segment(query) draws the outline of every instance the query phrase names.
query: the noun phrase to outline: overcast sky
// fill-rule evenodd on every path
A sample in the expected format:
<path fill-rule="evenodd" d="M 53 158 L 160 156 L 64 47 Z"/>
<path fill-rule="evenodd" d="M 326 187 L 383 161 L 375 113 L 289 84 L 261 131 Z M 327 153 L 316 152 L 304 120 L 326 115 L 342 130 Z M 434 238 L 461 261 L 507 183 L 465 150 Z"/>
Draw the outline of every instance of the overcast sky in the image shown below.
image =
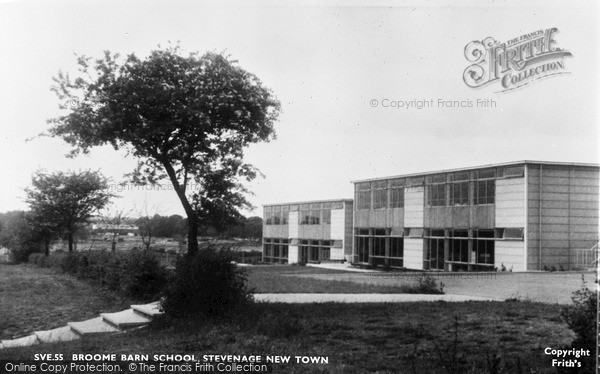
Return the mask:
<path fill-rule="evenodd" d="M 41 138 L 25 141 L 47 129 L 46 120 L 58 114 L 58 101 L 49 88 L 59 70 L 76 73 L 75 53 L 99 58 L 105 50 L 144 57 L 156 46 L 179 41 L 184 52 L 227 51 L 243 68 L 257 75 L 282 103 L 282 113 L 276 126 L 277 140 L 248 148 L 245 159 L 265 173 L 265 178 L 249 184 L 256 211 L 244 213 L 262 215 L 261 205 L 280 202 L 353 197 L 351 180 L 529 159 L 530 160 L 598 163 L 599 12 L 595 1 L 491 1 L 484 6 L 481 1 L 427 2 L 347 2 L 265 2 L 233 3 L 105 1 L 65 2 L 0 1 L 0 212 L 27 208 L 22 193 L 36 170 L 99 169 L 117 183 L 136 163 L 110 148 L 94 150 L 91 155 L 70 159 L 63 157 L 70 149 L 61 139 Z M 559 28 L 554 37 L 557 46 L 573 54 L 564 60 L 566 74 L 540 80 L 514 91 L 499 93 L 499 84 L 473 89 L 464 84 L 462 74 L 469 64 L 463 53 L 467 43 L 491 36 L 501 43 L 540 29 Z M 173 190 L 169 191 L 126 191 L 111 208 L 153 214 L 184 214 Z M 496 108 L 438 108 L 438 100 L 495 100 Z M 435 107 L 418 110 L 383 107 L 384 100 L 435 100 Z"/>

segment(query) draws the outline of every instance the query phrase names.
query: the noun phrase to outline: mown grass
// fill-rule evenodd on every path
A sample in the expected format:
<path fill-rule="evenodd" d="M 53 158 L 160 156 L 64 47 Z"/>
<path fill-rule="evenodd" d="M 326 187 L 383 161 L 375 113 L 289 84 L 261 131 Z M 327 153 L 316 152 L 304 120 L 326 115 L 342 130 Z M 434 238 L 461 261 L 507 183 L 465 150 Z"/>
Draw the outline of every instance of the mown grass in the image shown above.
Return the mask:
<path fill-rule="evenodd" d="M 28 335 L 36 331 L 49 329 L 64 326 L 69 322 L 82 320 L 95 317 L 101 313 L 118 311 L 128 307 L 130 301 L 64 274 L 60 274 L 51 269 L 45 269 L 29 264 L 12 265 L 0 264 L 0 339 L 11 339 Z"/>
<path fill-rule="evenodd" d="M 372 304 L 256 304 L 232 320 L 201 320 L 157 321 L 144 329 L 118 334 L 100 336 L 67 343 L 44 345 L 43 352 L 50 353 L 74 353 L 158 354 L 163 353 L 204 355 L 213 354 L 314 356 L 328 357 L 328 365 L 302 364 L 277 365 L 273 371 L 279 373 L 447 373 L 443 365 L 453 361 L 461 365 L 459 372 L 486 373 L 490 357 L 498 363 L 498 373 L 525 373 L 532 369 L 537 373 L 556 373 L 550 365 L 551 357 L 543 354 L 545 347 L 559 348 L 568 344 L 573 336 L 558 316 L 560 306 L 526 302 L 478 302 L 456 303 L 433 302 L 428 303 Z M 0 350 L 0 359 L 29 360 L 42 350 L 38 347 Z M 456 347 L 457 355 L 451 355 Z"/>
<path fill-rule="evenodd" d="M 354 275 L 355 279 L 365 278 L 362 274 L 313 267 L 275 265 L 271 266 L 263 266 L 247 267 L 248 285 L 258 293 L 348 293 L 352 294 L 369 293 L 441 293 L 439 287 L 420 287 L 417 276 L 407 282 L 386 285 L 382 284 L 364 283 L 348 280 L 348 276 Z M 346 276 L 345 279 L 335 280 L 342 275 Z"/>

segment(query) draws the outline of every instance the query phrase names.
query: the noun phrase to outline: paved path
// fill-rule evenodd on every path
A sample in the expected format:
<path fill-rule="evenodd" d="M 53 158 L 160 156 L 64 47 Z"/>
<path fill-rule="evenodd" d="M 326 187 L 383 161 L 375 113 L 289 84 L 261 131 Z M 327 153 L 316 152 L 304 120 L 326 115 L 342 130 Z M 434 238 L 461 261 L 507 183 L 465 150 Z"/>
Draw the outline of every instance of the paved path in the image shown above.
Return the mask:
<path fill-rule="evenodd" d="M 255 300 L 261 302 L 286 303 L 324 303 L 328 302 L 349 303 L 388 303 L 411 302 L 425 302 L 440 301 L 453 302 L 476 301 L 499 301 L 491 298 L 461 295 L 450 295 L 446 294 L 442 295 L 418 294 L 341 294 L 319 293 L 299 293 L 289 294 L 266 293 L 254 295 Z"/>

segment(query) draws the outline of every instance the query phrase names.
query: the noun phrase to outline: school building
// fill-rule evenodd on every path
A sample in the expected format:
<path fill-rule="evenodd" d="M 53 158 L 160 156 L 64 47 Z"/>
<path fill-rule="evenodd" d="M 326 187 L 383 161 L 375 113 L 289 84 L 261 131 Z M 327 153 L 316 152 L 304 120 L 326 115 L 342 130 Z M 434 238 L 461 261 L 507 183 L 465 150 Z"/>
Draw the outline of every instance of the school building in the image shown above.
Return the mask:
<path fill-rule="evenodd" d="M 352 226 L 353 202 L 350 198 L 339 200 L 329 200 L 268 205 L 264 205 L 263 234 L 263 261 L 278 263 L 300 263 L 330 261 L 352 261 Z"/>
<path fill-rule="evenodd" d="M 595 259 L 598 244 L 600 167 L 596 164 L 521 161 L 508 163 L 369 179 L 354 181 L 355 199 L 334 201 L 271 205 L 265 206 L 263 256 L 265 261 L 287 263 L 335 260 L 344 259 L 357 265 L 381 266 L 422 270 L 459 271 L 491 271 L 570 270 L 588 267 Z"/>

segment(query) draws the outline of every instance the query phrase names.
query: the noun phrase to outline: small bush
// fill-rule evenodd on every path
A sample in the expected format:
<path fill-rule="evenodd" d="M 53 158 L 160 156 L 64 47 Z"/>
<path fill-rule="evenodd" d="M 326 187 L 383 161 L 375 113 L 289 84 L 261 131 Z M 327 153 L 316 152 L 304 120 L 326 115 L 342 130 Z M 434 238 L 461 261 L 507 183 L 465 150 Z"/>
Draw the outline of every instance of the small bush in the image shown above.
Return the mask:
<path fill-rule="evenodd" d="M 78 273 L 79 263 L 80 263 L 79 256 L 77 252 L 70 252 L 65 256 L 61 262 L 61 270 L 66 273 L 73 275 L 75 275 Z"/>
<path fill-rule="evenodd" d="M 87 252 L 55 253 L 47 257 L 42 254 L 32 254 L 29 259 L 30 263 L 35 263 L 40 266 L 55 268 L 66 273 L 102 286 L 112 291 L 140 300 L 149 300 L 158 298 L 167 282 L 167 272 L 161 265 L 157 258 L 148 253 L 139 251 L 123 252 L 89 251 Z"/>
<path fill-rule="evenodd" d="M 44 257 L 44 254 L 40 253 L 31 253 L 28 257 L 28 262 L 30 263 L 39 265 L 39 259 L 40 257 Z"/>
<path fill-rule="evenodd" d="M 121 271 L 121 290 L 123 294 L 148 301 L 160 293 L 167 282 L 167 272 L 156 258 L 149 253 L 137 251 L 132 251 L 118 267 Z"/>
<path fill-rule="evenodd" d="M 443 289 L 444 285 L 443 283 L 437 284 L 437 282 L 433 276 L 427 273 L 422 273 L 417 279 L 416 293 L 425 294 L 444 294 Z"/>
<path fill-rule="evenodd" d="M 20 244 L 8 249 L 10 250 L 9 254 L 10 259 L 12 262 L 19 263 L 28 262 L 30 254 L 41 254 L 42 249 L 40 245 L 35 244 L 31 243 L 25 244 Z"/>
<path fill-rule="evenodd" d="M 197 315 L 222 316 L 252 301 L 253 297 L 251 291 L 247 288 L 245 273 L 232 262 L 233 256 L 230 250 L 222 249 L 212 246 L 200 250 L 195 256 L 186 255 L 179 258 L 176 263 L 174 275 L 167 285 L 164 298 L 161 303 L 161 307 L 167 316 L 174 317 L 179 317 Z"/>
<path fill-rule="evenodd" d="M 573 304 L 565 307 L 560 313 L 570 329 L 574 331 L 577 337 L 573 342 L 573 348 L 579 348 L 588 349 L 595 352 L 596 334 L 597 293 L 588 288 L 585 281 L 582 276 L 583 283 L 581 289 L 574 292 L 572 298 Z"/>

